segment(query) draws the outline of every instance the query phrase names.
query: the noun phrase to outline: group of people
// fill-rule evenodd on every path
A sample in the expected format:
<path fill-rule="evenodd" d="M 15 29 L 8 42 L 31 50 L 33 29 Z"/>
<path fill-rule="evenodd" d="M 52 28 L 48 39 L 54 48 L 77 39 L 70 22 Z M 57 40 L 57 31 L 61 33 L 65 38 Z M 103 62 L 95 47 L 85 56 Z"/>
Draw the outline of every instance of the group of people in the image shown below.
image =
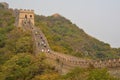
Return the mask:
<path fill-rule="evenodd" d="M 37 31 L 35 31 L 35 35 L 38 40 L 37 42 L 37 46 L 38 46 L 41 52 L 45 52 L 50 53 L 50 49 L 48 48 L 46 43 L 42 35 Z"/>
<path fill-rule="evenodd" d="M 32 23 L 31 23 L 30 19 L 26 19 L 26 17 L 23 21 L 22 19 L 22 24 L 24 27 L 24 29 L 33 29 Z"/>
<path fill-rule="evenodd" d="M 22 21 L 24 27 L 25 25 L 27 29 L 28 28 L 32 30 L 35 37 L 34 36 L 36 43 L 36 45 L 41 52 L 51 53 L 50 52 L 50 50 L 47 45 L 44 38 L 37 29 L 33 28 L 32 23 L 31 24 L 30 20 L 26 19 Z"/>

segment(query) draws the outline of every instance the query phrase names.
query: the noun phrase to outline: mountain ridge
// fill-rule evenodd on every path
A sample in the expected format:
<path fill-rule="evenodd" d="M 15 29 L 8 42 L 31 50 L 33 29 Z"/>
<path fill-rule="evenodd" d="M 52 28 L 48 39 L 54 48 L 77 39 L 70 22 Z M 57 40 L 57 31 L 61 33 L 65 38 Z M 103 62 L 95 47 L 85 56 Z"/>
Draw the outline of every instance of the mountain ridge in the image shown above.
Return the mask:
<path fill-rule="evenodd" d="M 46 36 L 50 45 L 51 45 L 52 49 L 59 52 L 59 51 L 63 53 L 68 54 L 68 53 L 71 54 L 75 56 L 80 56 L 78 57 L 85 56 L 83 57 L 87 56 L 89 57 L 90 55 L 93 59 L 93 57 L 100 58 L 104 58 L 102 57 L 106 58 L 119 57 L 117 51 L 116 53 L 115 48 L 111 48 L 109 44 L 107 43 L 102 42 L 104 41 L 99 41 L 99 40 L 91 36 L 84 32 L 84 30 L 79 28 L 79 27 L 74 24 L 69 20 L 62 16 L 57 17 L 51 16 L 46 17 L 44 16 L 40 16 L 36 15 L 37 17 L 35 18 L 36 26 L 40 26 L 39 27 L 43 32 Z M 52 34 L 51 37 L 53 38 L 50 38 L 50 34 Z M 55 41 L 56 43 L 53 42 Z M 60 49 L 61 46 L 61 51 Z M 74 51 L 73 53 L 71 52 Z M 114 55 L 115 53 L 115 57 Z M 62 43 L 59 43 L 60 42 Z M 119 53 L 119 50 L 118 51 Z M 77 53 L 74 53 L 75 52 Z"/>

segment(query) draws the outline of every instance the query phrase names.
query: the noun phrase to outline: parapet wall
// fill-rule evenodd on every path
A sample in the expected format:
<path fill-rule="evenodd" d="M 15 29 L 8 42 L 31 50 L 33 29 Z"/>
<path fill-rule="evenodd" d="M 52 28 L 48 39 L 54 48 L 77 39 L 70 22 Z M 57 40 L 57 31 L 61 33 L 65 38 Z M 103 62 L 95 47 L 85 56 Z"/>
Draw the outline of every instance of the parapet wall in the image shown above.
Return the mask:
<path fill-rule="evenodd" d="M 20 9 L 19 12 L 30 13 L 34 13 L 34 10 L 28 9 Z"/>
<path fill-rule="evenodd" d="M 31 13 L 34 14 L 34 10 L 31 9 L 14 9 L 14 13 L 15 15 L 18 15 L 18 13 Z M 17 13 L 17 14 L 16 13 Z"/>
<path fill-rule="evenodd" d="M 116 59 L 102 60 L 104 61 L 100 60 L 99 61 L 97 60 L 98 61 L 94 60 L 89 60 L 76 58 L 72 57 L 68 57 L 67 55 L 61 55 L 58 53 L 52 52 L 54 53 L 49 54 L 48 57 L 50 57 L 56 60 L 57 59 L 58 59 L 62 62 L 63 62 L 64 65 L 74 66 L 72 67 L 77 66 L 84 68 L 92 66 L 91 65 L 95 67 L 96 68 L 113 68 L 120 67 L 120 59 Z"/>

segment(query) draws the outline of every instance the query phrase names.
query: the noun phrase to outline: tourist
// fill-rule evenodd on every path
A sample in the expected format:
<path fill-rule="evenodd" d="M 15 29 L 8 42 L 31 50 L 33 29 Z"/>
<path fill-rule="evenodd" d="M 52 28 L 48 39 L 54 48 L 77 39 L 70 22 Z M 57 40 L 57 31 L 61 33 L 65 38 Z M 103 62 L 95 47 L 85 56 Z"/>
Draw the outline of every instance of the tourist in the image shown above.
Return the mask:
<path fill-rule="evenodd" d="M 42 52 L 44 52 L 44 49 L 42 49 Z"/>
<path fill-rule="evenodd" d="M 48 48 L 47 52 L 50 53 L 50 50 Z"/>

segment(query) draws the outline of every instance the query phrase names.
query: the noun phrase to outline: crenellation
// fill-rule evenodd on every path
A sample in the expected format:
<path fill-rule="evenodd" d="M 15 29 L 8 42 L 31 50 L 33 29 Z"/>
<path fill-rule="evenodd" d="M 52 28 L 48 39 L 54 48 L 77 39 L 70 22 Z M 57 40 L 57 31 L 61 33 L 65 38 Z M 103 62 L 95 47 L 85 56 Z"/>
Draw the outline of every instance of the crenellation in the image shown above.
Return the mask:
<path fill-rule="evenodd" d="M 34 12 L 35 11 L 31 9 L 30 11 Z"/>
<path fill-rule="evenodd" d="M 19 9 L 22 11 L 24 9 Z"/>
<path fill-rule="evenodd" d="M 28 12 L 34 12 L 34 10 L 30 9 L 19 9 L 19 11 Z"/>

